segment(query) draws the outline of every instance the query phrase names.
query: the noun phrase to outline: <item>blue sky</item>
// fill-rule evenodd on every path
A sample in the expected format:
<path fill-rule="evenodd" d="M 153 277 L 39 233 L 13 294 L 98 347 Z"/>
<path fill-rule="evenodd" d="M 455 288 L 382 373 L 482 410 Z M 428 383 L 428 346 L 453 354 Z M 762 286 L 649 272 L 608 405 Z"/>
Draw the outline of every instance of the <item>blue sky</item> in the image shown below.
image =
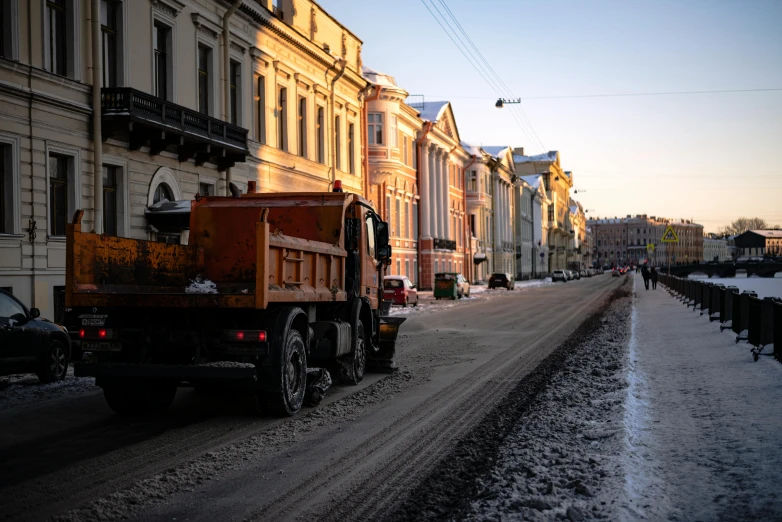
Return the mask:
<path fill-rule="evenodd" d="M 393 76 L 410 94 L 423 94 L 426 100 L 451 99 L 462 139 L 478 144 L 523 146 L 528 153 L 559 149 L 564 169 L 573 171 L 579 198 L 593 216 L 621 216 L 638 213 L 695 219 L 710 231 L 740 216 L 759 217 L 782 226 L 782 91 L 621 97 L 524 99 L 521 105 L 535 132 L 525 125 L 518 107 L 493 108 L 499 93 L 473 68 L 425 7 L 445 13 L 444 2 L 508 89 L 502 92 L 525 98 L 599 94 L 782 88 L 782 1 L 747 0 L 743 1 L 463 0 L 401 0 L 390 2 L 363 0 L 320 0 L 320 5 L 363 40 L 364 64 Z"/>

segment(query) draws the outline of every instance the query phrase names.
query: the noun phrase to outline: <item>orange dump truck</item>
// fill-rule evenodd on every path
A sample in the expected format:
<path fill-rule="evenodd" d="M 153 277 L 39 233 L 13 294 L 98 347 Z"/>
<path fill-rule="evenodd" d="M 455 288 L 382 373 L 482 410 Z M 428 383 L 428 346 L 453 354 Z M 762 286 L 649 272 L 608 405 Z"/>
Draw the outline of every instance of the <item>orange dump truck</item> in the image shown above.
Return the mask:
<path fill-rule="evenodd" d="M 387 226 L 361 196 L 337 192 L 329 193 L 253 193 L 235 197 L 203 197 L 191 202 L 189 245 L 177 245 L 81 232 L 81 210 L 67 228 L 66 310 L 69 327 L 78 333 L 82 351 L 93 354 L 75 367 L 76 376 L 94 376 L 110 407 L 121 414 L 168 409 L 178 386 L 245 388 L 259 409 L 280 415 L 292 415 L 300 409 L 307 392 L 308 367 L 329 367 L 343 382 L 359 383 L 368 364 L 386 371 L 394 369 L 394 346 L 401 319 L 381 317 L 383 271 L 391 255 Z"/>

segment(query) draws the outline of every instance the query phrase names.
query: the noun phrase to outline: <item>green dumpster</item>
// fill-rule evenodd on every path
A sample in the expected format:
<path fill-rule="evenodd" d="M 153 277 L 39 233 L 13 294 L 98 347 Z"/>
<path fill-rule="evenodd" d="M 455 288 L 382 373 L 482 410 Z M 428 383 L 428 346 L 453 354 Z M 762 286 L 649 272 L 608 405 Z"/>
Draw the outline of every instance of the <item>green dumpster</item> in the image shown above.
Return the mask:
<path fill-rule="evenodd" d="M 434 296 L 437 299 L 445 298 L 455 300 L 457 297 L 457 273 L 447 273 L 435 273 Z"/>

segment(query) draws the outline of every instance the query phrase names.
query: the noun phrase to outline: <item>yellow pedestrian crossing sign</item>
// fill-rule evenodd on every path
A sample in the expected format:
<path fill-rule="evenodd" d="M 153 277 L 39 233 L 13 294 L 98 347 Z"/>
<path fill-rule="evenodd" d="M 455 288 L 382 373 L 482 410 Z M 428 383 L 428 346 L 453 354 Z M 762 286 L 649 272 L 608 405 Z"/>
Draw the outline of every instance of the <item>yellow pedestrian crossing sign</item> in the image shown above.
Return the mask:
<path fill-rule="evenodd" d="M 662 242 L 669 243 L 678 243 L 678 237 L 672 226 L 668 225 L 661 239 Z"/>
<path fill-rule="evenodd" d="M 650 243 L 646 245 L 647 252 L 649 253 L 653 253 L 654 251 L 654 244 Z"/>

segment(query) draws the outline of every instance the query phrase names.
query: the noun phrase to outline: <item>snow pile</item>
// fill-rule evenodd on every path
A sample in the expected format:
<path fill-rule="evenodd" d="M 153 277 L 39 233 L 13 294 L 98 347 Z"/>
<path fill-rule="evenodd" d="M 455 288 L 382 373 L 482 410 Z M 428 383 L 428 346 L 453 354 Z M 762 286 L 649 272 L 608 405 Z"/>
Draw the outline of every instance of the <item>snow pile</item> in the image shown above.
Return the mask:
<path fill-rule="evenodd" d="M 549 385 L 536 399 L 505 443 L 492 470 L 478 482 L 478 494 L 464 517 L 469 520 L 553 520 L 614 519 L 614 506 L 603 500 L 600 490 L 619 482 L 616 456 L 622 444 L 623 401 L 626 385 L 623 371 L 629 334 L 629 319 L 625 311 L 628 303 L 622 300 L 613 305 L 596 334 L 582 343 L 568 359 L 563 370 L 554 377 Z"/>
<path fill-rule="evenodd" d="M 96 387 L 94 378 L 82 377 L 73 377 L 73 369 L 71 365 L 64 379 L 47 384 L 41 384 L 36 374 L 16 374 L 0 378 L 0 411 L 5 411 L 23 407 L 37 406 L 45 402 L 68 397 L 74 397 L 90 393 L 96 393 L 101 390 Z"/>
<path fill-rule="evenodd" d="M 228 361 L 214 361 L 216 362 L 203 363 L 196 366 L 205 367 L 228 368 L 255 368 L 255 364 L 251 363 Z"/>
<path fill-rule="evenodd" d="M 186 293 L 211 294 L 217 294 L 218 292 L 216 284 L 210 280 L 199 274 L 192 280 L 191 280 L 185 290 Z"/>

